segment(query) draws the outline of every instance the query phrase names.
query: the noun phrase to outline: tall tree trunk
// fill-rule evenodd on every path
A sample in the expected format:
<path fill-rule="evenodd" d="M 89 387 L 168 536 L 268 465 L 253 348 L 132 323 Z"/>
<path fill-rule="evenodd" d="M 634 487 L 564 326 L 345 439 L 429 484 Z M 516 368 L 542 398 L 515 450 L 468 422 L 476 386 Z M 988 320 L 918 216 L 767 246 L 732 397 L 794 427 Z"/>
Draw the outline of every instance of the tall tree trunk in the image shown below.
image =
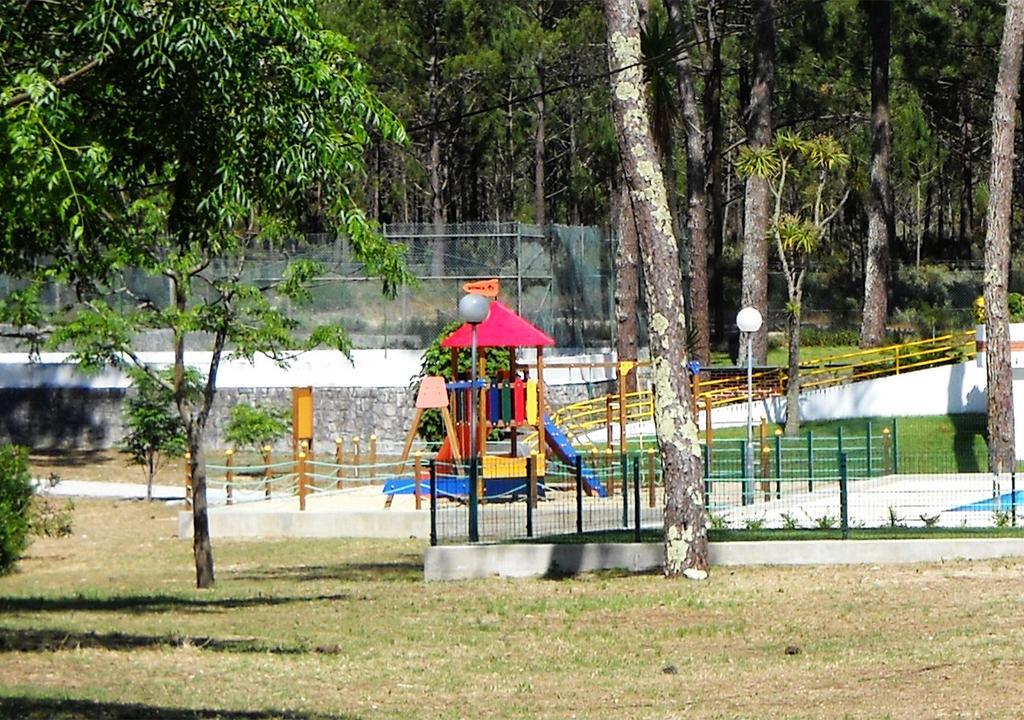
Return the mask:
<path fill-rule="evenodd" d="M 971 158 L 971 152 L 973 125 L 966 107 L 962 105 L 961 114 L 961 151 L 960 155 L 961 163 L 960 208 L 959 227 L 959 245 L 958 249 L 962 257 L 970 257 L 970 244 L 973 238 L 974 227 L 973 198 L 973 166 Z"/>
<path fill-rule="evenodd" d="M 189 469 L 192 485 L 193 545 L 197 588 L 210 588 L 214 582 L 214 562 L 209 527 L 205 460 L 203 448 L 203 429 L 202 418 L 197 418 L 187 382 L 185 358 L 185 337 L 181 330 L 175 332 L 173 341 L 174 375 L 173 385 L 175 405 L 185 427 L 189 456 Z M 190 279 L 187 273 L 171 275 L 174 309 L 181 314 L 187 312 Z M 181 246 L 188 248 L 188 238 L 182 238 Z"/>
<path fill-rule="evenodd" d="M 441 142 L 439 99 L 441 80 L 441 68 L 437 45 L 438 28 L 435 27 L 429 61 L 428 92 L 428 110 L 430 122 L 429 137 L 430 152 L 428 169 L 431 194 L 431 218 L 434 229 L 432 244 L 431 274 L 438 278 L 444 275 L 447 244 L 442 228 L 446 222 L 446 209 L 444 199 L 444 172 Z"/>
<path fill-rule="evenodd" d="M 204 431 L 194 425 L 188 428 L 189 459 L 192 482 L 193 524 L 193 545 L 196 574 L 196 588 L 208 588 L 213 586 L 215 580 L 214 571 L 214 564 L 208 517 L 207 484 L 207 477 L 203 444 Z"/>
<path fill-rule="evenodd" d="M 514 90 L 512 82 L 509 82 L 508 89 L 506 112 L 506 141 L 508 150 L 507 165 L 505 169 L 505 175 L 507 179 L 507 189 L 505 209 L 508 222 L 514 221 L 516 201 L 515 195 L 516 165 L 516 155 L 514 125 Z"/>
<path fill-rule="evenodd" d="M 638 359 L 637 305 L 639 296 L 639 274 L 638 240 L 633 210 L 628 188 L 624 182 L 614 190 L 611 197 L 612 215 L 616 220 L 618 241 L 616 246 L 615 267 L 615 291 L 614 296 L 616 329 L 615 333 L 617 357 L 620 361 Z M 637 386 L 635 373 L 629 373 L 625 380 L 623 389 L 627 392 L 634 392 Z"/>
<path fill-rule="evenodd" d="M 765 319 L 760 330 L 753 336 L 752 351 L 756 362 L 763 365 L 766 361 L 768 317 L 768 229 L 770 212 L 768 180 L 752 177 L 747 178 L 744 201 L 744 238 L 742 274 L 741 305 L 757 308 Z M 750 100 L 746 111 L 747 127 L 747 140 L 751 147 L 760 148 L 772 143 L 772 125 L 771 118 L 775 52 L 774 0 L 757 0 L 755 20 L 754 76 L 750 91 Z"/>
<path fill-rule="evenodd" d="M 891 157 L 892 135 L 889 107 L 889 73 L 891 6 L 889 0 L 870 0 L 866 3 L 872 48 L 871 87 L 872 119 L 872 149 L 870 173 L 870 196 L 867 256 L 864 271 L 864 299 L 860 343 L 861 348 L 878 347 L 884 343 L 886 334 L 888 278 L 890 249 L 895 233 L 895 214 L 893 190 L 891 180 Z"/>
<path fill-rule="evenodd" d="M 722 138 L 723 134 L 721 104 L 723 64 L 718 28 L 715 27 L 711 43 L 710 72 L 707 76 L 703 101 L 705 110 L 707 146 L 708 190 L 710 201 L 709 233 L 712 252 L 710 265 L 712 274 L 709 293 L 713 315 L 712 322 L 713 334 L 720 342 L 724 335 L 726 323 L 723 258 L 725 229 L 723 176 L 722 169 Z"/>
<path fill-rule="evenodd" d="M 800 386 L 799 361 L 800 347 L 801 312 L 802 290 L 798 289 L 795 294 L 795 300 L 791 297 L 791 307 L 787 317 L 787 375 L 786 398 L 786 418 L 784 432 L 787 437 L 795 437 L 799 436 L 800 420 L 799 402 Z"/>
<path fill-rule="evenodd" d="M 581 190 L 576 182 L 576 171 L 578 163 L 578 143 L 576 133 L 576 116 L 573 112 L 569 118 L 569 132 L 568 155 L 567 159 L 568 173 L 567 185 L 569 194 L 569 222 L 573 225 L 580 225 L 580 200 Z"/>
<path fill-rule="evenodd" d="M 708 295 L 708 208 L 704 127 L 694 88 L 691 62 L 683 44 L 675 62 L 677 87 L 680 97 L 680 110 L 686 136 L 686 150 L 690 280 L 689 292 L 691 315 L 690 321 L 694 331 L 694 346 L 692 350 L 696 359 L 706 366 L 710 361 L 710 324 Z M 679 40 L 685 36 L 685 24 L 681 0 L 664 0 L 673 34 Z"/>
<path fill-rule="evenodd" d="M 992 151 L 985 256 L 986 361 L 988 426 L 988 462 L 990 471 L 1011 471 L 1015 468 L 1013 388 L 1010 360 L 1008 299 L 1007 292 L 1009 265 L 1014 152 L 1015 108 L 1019 92 L 1020 71 L 1024 38 L 1024 0 L 1009 0 L 1006 11 L 998 72 L 993 105 Z"/>
<path fill-rule="evenodd" d="M 545 160 L 546 125 L 545 70 L 542 57 L 536 64 L 536 69 L 538 85 L 538 94 L 535 100 L 537 118 L 536 119 L 534 145 L 534 163 L 535 167 L 534 190 L 534 214 L 536 224 L 542 228 L 547 224 L 546 213 Z"/>
<path fill-rule="evenodd" d="M 708 566 L 707 519 L 703 502 L 702 467 L 696 426 L 693 417 L 686 363 L 686 319 L 679 271 L 678 248 L 673 232 L 660 162 L 652 137 L 642 75 L 639 16 L 635 0 L 604 0 L 608 35 L 608 50 L 614 117 L 626 179 L 633 201 L 645 274 L 649 322 L 655 426 L 662 458 L 665 493 L 665 575 L 706 578 Z"/>

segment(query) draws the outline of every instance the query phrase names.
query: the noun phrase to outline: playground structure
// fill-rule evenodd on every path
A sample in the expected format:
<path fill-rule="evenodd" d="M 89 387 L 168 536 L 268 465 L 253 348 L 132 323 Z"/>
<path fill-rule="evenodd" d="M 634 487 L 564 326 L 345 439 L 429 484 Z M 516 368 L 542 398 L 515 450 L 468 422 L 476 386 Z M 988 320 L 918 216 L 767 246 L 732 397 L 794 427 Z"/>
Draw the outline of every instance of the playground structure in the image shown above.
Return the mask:
<path fill-rule="evenodd" d="M 450 467 L 444 478 L 444 494 L 451 497 L 468 497 L 470 478 L 464 472 L 461 461 L 478 448 L 481 472 L 477 476 L 477 496 L 486 500 L 528 494 L 533 500 L 545 494 L 549 451 L 564 464 L 575 467 L 581 458 L 564 433 L 547 413 L 544 383 L 544 348 L 554 345 L 554 340 L 495 299 L 487 317 L 476 329 L 475 345 L 480 351 L 475 372 L 476 382 L 460 373 L 459 353 L 471 347 L 473 330 L 467 322 L 441 342 L 441 347 L 451 351 L 451 381 L 445 384 L 446 396 L 440 392 L 441 378 L 429 377 L 421 380 L 415 419 L 407 437 L 399 467 L 404 468 L 424 410 L 436 409 L 441 411 L 447 432 L 434 461 Z M 486 377 L 487 349 L 507 348 L 510 363 L 493 378 Z M 580 467 L 585 491 L 589 495 L 606 495 L 606 489 L 590 467 Z M 416 490 L 406 481 L 397 479 L 385 485 L 388 497 Z M 518 350 L 531 349 L 535 351 L 535 376 L 531 378 L 529 366 L 519 360 Z M 532 478 L 528 487 L 523 485 L 523 478 Z M 490 291 L 497 295 L 496 285 Z"/>
<path fill-rule="evenodd" d="M 632 511 L 640 511 L 647 526 L 657 526 L 662 499 L 659 460 L 650 440 L 637 435 L 638 426 L 649 421 L 651 400 L 645 385 L 645 362 L 578 363 L 513 356 L 508 369 L 477 381 L 481 402 L 472 407 L 469 380 L 434 380 L 434 405 L 450 409 L 445 448 L 436 455 L 414 445 L 415 426 L 403 444 L 368 439 L 337 440 L 334 448 L 315 453 L 297 430 L 299 449 L 291 458 L 266 457 L 247 463 L 227 455 L 224 465 L 208 464 L 210 487 L 223 486 L 230 503 L 271 500 L 270 505 L 305 509 L 310 498 L 315 512 L 327 506 L 382 511 L 382 495 L 395 498 L 390 514 L 429 509 L 456 535 L 465 531 L 469 487 L 466 467 L 470 413 L 478 413 L 482 454 L 479 493 L 483 521 L 481 537 L 513 537 L 524 532 L 571 532 L 572 528 L 607 529 L 636 525 Z M 973 524 L 993 522 L 1003 504 L 1014 514 L 1020 498 L 1012 477 L 997 480 L 952 467 L 947 475 L 925 475 L 912 465 L 901 469 L 896 426 L 865 425 L 863 432 L 784 438 L 762 423 L 759 441 L 754 443 L 754 477 L 744 477 L 746 441 L 714 438 L 707 422 L 702 437 L 714 452 L 704 452 L 705 498 L 712 516 L 725 522 L 780 527 L 799 519 L 805 524 L 837 518 L 843 477 L 860 504 L 853 522 L 881 523 L 889 515 L 918 524 L 953 518 Z M 804 379 L 815 388 L 899 374 L 966 359 L 973 348 L 959 334 L 865 353 L 853 353 L 804 364 Z M 584 374 L 596 368 L 604 371 L 590 388 L 606 386 L 613 392 L 557 409 L 543 422 L 547 403 L 540 380 L 571 372 Z M 694 375 L 694 406 L 706 410 L 745 400 L 745 385 L 727 370 L 714 368 Z M 785 376 L 775 369 L 757 372 L 754 394 L 765 399 L 784 392 Z M 568 464 L 551 447 L 568 446 L 576 456 Z M 624 378 L 632 372 L 640 389 L 626 393 Z"/>

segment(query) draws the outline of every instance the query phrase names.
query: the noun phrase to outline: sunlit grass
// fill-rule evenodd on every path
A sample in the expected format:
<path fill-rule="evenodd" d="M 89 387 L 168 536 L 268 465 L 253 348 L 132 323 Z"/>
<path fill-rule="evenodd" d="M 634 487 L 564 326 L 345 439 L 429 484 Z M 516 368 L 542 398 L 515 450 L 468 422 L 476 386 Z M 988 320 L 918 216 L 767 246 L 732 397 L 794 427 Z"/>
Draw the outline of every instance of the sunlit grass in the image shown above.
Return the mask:
<path fill-rule="evenodd" d="M 173 537 L 173 511 L 157 505 L 82 501 L 76 510 L 77 531 L 73 539 L 37 541 L 16 574 L 0 580 L 0 717 L 121 720 L 396 718 L 621 718 L 625 717 L 794 718 L 957 716 L 966 697 L 989 718 L 1017 717 L 1019 664 L 1022 562 L 1011 560 L 885 567 L 715 568 L 706 583 L 671 582 L 657 576 L 611 572 L 554 580 L 486 580 L 441 584 L 422 583 L 420 541 L 274 540 L 215 542 L 218 583 L 213 591 L 192 590 L 191 544 Z"/>

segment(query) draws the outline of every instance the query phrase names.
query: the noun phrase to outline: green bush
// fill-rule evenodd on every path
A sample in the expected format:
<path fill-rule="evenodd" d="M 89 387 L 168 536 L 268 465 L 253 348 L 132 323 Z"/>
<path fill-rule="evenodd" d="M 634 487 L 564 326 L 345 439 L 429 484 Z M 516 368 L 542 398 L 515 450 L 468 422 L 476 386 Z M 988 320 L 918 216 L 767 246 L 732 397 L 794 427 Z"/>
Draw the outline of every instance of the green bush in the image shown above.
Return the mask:
<path fill-rule="evenodd" d="M 0 574 L 9 573 L 27 546 L 30 527 L 30 507 L 34 491 L 31 486 L 26 449 L 8 445 L 0 446 Z"/>
<path fill-rule="evenodd" d="M 859 334 L 857 330 L 849 329 L 824 329 L 811 326 L 806 326 L 801 329 L 801 346 L 806 347 L 856 346 L 859 342 Z"/>
<path fill-rule="evenodd" d="M 62 502 L 39 496 L 35 496 L 30 506 L 29 528 L 32 535 L 42 537 L 60 538 L 70 536 L 73 531 L 73 513 L 75 506 L 73 500 Z"/>
<path fill-rule="evenodd" d="M 231 408 L 230 417 L 225 428 L 225 437 L 238 449 L 251 449 L 259 453 L 265 445 L 273 444 L 277 440 L 287 436 L 291 429 L 291 409 L 259 404 L 253 406 L 239 404 Z"/>

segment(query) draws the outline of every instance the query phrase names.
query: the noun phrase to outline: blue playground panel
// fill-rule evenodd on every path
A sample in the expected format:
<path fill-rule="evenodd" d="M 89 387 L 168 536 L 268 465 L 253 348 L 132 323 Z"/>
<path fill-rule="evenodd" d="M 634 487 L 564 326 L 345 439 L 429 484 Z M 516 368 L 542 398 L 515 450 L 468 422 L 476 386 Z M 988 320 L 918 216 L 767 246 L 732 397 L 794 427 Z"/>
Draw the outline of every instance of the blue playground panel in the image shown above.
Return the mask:
<path fill-rule="evenodd" d="M 484 498 L 526 496 L 528 492 L 528 484 L 524 478 L 486 478 L 484 482 Z M 440 475 L 436 478 L 438 497 L 464 498 L 469 496 L 469 478 L 465 476 Z M 404 477 L 386 479 L 382 494 L 389 495 L 415 494 L 415 483 L 412 478 Z M 425 496 L 430 494 L 430 482 L 428 478 L 420 481 L 420 493 Z M 543 484 L 538 483 L 537 491 L 538 497 L 545 497 L 546 489 Z"/>
<path fill-rule="evenodd" d="M 988 498 L 968 504 L 953 508 L 947 512 L 978 511 L 990 512 L 1001 511 L 1008 511 L 1012 506 L 1022 507 L 1024 504 L 1024 490 L 1019 490 L 1014 493 L 1005 493 L 997 498 Z"/>
<path fill-rule="evenodd" d="M 549 415 L 545 415 L 544 422 L 547 440 L 561 460 L 574 467 L 578 454 L 563 431 L 554 422 Z M 601 497 L 607 497 L 607 491 L 595 472 L 584 464 L 581 464 L 582 481 Z"/>

